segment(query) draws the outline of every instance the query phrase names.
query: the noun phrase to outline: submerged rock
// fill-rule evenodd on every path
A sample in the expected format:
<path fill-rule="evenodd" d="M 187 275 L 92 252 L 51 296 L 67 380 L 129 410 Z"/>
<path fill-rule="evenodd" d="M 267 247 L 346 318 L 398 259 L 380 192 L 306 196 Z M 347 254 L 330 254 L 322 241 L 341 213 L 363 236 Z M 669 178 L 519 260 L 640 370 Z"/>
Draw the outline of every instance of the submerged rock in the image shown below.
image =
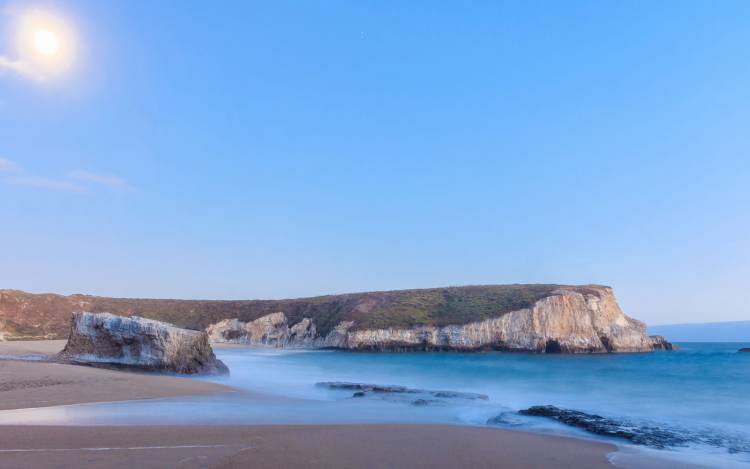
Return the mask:
<path fill-rule="evenodd" d="M 441 391 L 417 389 L 398 385 L 384 385 L 360 383 L 342 382 L 317 382 L 316 386 L 330 389 L 355 391 L 351 397 L 364 397 L 372 394 L 417 395 L 430 396 L 435 398 L 450 399 L 489 400 L 488 396 L 483 394 L 451 391 Z M 416 405 L 425 405 L 431 403 L 440 402 L 436 400 L 422 397 L 411 402 Z"/>
<path fill-rule="evenodd" d="M 428 399 L 420 398 L 411 402 L 412 405 L 417 406 L 426 406 L 436 404 L 441 404 L 444 402 L 439 400 L 433 399 Z"/>
<path fill-rule="evenodd" d="M 355 321 L 341 321 L 324 336 L 320 335 L 313 319 L 307 317 L 290 327 L 283 311 L 267 315 L 250 322 L 229 319 L 213 324 L 206 329 L 213 342 L 226 342 L 262 346 L 297 348 L 331 348 L 370 351 L 418 351 L 443 350 L 466 351 L 492 350 L 542 353 L 577 353 L 648 352 L 656 350 L 673 350 L 674 346 L 661 336 L 648 336 L 644 324 L 627 316 L 620 310 L 611 288 L 591 286 L 586 288 L 559 288 L 533 303 L 530 307 L 492 316 L 482 321 L 440 326 L 426 324 L 409 327 L 395 327 L 379 329 L 358 328 Z"/>
<path fill-rule="evenodd" d="M 136 317 L 123 317 L 105 313 L 91 313 L 83 312 L 73 314 L 69 338 L 64 350 L 58 355 L 60 359 L 78 364 L 120 366 L 131 367 L 151 371 L 163 371 L 184 374 L 221 374 L 229 371 L 225 364 L 215 357 L 206 332 L 183 329 L 167 323 Z"/>
<path fill-rule="evenodd" d="M 488 425 L 508 427 L 519 427 L 523 426 L 528 423 L 524 421 L 523 417 L 519 417 L 518 412 L 507 410 L 509 411 L 504 411 L 497 415 L 487 420 L 486 423 Z"/>
<path fill-rule="evenodd" d="M 415 389 L 410 389 L 404 386 L 396 385 L 383 385 L 347 382 L 318 382 L 315 386 L 324 387 L 331 389 L 346 390 L 351 390 L 364 392 L 387 393 L 414 393 L 419 392 Z"/>
<path fill-rule="evenodd" d="M 519 411 L 521 415 L 529 416 L 548 417 L 561 423 L 579 428 L 595 434 L 623 438 L 637 444 L 658 448 L 664 448 L 672 446 L 683 446 L 691 441 L 680 432 L 659 426 L 649 425 L 639 425 L 623 420 L 616 420 L 596 415 L 568 409 L 562 409 L 548 404 L 547 406 L 535 406 Z M 493 423 L 491 418 L 487 423 Z"/>
<path fill-rule="evenodd" d="M 518 412 L 521 416 L 546 417 L 571 426 L 600 435 L 625 439 L 635 444 L 661 449 L 672 447 L 699 446 L 713 447 L 734 454 L 743 454 L 750 455 L 750 441 L 747 434 L 716 426 L 698 426 L 672 423 L 667 424 L 644 420 L 636 420 L 624 418 L 616 419 L 548 405 L 549 406 L 535 406 Z M 505 425 L 509 419 L 505 418 L 506 412 L 495 418 L 488 420 L 488 424 Z"/>

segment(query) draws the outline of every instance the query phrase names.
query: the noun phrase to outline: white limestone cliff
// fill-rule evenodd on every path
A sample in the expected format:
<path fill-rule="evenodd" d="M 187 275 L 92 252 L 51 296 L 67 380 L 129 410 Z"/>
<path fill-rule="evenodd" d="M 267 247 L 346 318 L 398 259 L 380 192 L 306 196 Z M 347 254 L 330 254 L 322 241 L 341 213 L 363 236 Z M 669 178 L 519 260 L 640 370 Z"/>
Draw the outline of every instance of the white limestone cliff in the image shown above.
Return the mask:
<path fill-rule="evenodd" d="M 618 306 L 611 288 L 605 287 L 593 287 L 584 293 L 571 289 L 562 288 L 539 300 L 529 308 L 509 312 L 483 321 L 444 326 L 418 325 L 408 328 L 357 329 L 355 321 L 342 321 L 325 336 L 318 336 L 314 322 L 307 317 L 290 328 L 285 314 L 279 311 L 247 323 L 234 319 L 222 321 L 207 327 L 210 340 L 216 342 L 227 342 L 261 346 L 299 348 L 331 348 L 355 350 L 384 350 L 395 351 L 418 350 L 456 350 L 460 351 L 489 350 L 524 351 L 546 353 L 646 352 L 656 350 L 672 350 L 672 345 L 663 338 L 647 336 L 645 324 L 625 315 Z"/>

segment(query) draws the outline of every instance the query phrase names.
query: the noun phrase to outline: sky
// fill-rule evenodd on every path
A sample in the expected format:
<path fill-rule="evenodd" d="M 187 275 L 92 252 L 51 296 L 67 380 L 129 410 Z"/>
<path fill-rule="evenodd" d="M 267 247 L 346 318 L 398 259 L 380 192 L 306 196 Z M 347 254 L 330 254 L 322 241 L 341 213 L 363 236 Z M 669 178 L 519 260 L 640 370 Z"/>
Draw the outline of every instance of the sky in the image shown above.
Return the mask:
<path fill-rule="evenodd" d="M 207 2 L 110 0 L 106 2 L 0 2 L 0 288 L 127 297 L 234 299 L 301 297 L 332 293 L 474 284 L 539 283 L 612 285 L 625 313 L 651 324 L 750 319 L 747 297 L 750 270 L 750 1 L 516 1 L 435 2 L 431 1 L 237 1 Z M 50 13 L 67 27 L 60 50 L 73 50 L 63 69 L 29 71 L 16 40 L 19 18 L 32 9 Z"/>

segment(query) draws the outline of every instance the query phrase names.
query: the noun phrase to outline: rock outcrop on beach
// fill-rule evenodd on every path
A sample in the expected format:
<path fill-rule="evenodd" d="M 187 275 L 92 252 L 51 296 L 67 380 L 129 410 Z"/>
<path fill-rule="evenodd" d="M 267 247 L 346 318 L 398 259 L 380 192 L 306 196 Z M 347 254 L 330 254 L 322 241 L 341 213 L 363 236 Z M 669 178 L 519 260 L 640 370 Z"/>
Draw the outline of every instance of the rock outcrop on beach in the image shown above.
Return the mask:
<path fill-rule="evenodd" d="M 160 371 L 184 374 L 220 374 L 229 372 L 225 364 L 216 358 L 210 345 L 207 334 L 203 331 L 186 330 L 170 324 L 138 317 L 122 317 L 106 313 L 97 314 L 85 312 L 73 314 L 68 341 L 64 349 L 58 356 L 61 360 L 78 364 L 130 367 L 150 371 Z"/>
<path fill-rule="evenodd" d="M 656 350 L 672 350 L 673 345 L 661 336 L 646 336 L 644 324 L 625 315 L 620 309 L 609 287 L 589 287 L 583 291 L 572 288 L 558 288 L 529 307 L 508 312 L 480 321 L 440 326 L 428 324 L 417 324 L 411 327 L 359 328 L 356 321 L 343 321 L 325 336 L 317 336 L 313 319 L 307 318 L 290 327 L 284 312 L 278 312 L 247 323 L 236 320 L 227 320 L 210 326 L 207 330 L 212 341 L 278 347 L 301 348 L 336 348 L 353 350 L 402 351 L 425 350 L 454 350 L 459 351 L 494 350 L 551 353 L 645 352 Z"/>

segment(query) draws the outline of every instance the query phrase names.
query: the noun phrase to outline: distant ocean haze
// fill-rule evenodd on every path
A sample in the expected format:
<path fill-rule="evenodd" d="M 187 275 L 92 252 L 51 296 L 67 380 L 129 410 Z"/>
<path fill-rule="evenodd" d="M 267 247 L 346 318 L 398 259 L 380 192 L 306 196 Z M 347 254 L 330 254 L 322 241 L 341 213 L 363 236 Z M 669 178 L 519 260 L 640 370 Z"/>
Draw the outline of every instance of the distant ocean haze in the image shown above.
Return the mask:
<path fill-rule="evenodd" d="M 750 320 L 744 321 L 719 322 L 678 324 L 651 326 L 648 327 L 648 333 L 654 335 L 661 335 L 673 342 L 740 342 L 750 344 Z"/>

